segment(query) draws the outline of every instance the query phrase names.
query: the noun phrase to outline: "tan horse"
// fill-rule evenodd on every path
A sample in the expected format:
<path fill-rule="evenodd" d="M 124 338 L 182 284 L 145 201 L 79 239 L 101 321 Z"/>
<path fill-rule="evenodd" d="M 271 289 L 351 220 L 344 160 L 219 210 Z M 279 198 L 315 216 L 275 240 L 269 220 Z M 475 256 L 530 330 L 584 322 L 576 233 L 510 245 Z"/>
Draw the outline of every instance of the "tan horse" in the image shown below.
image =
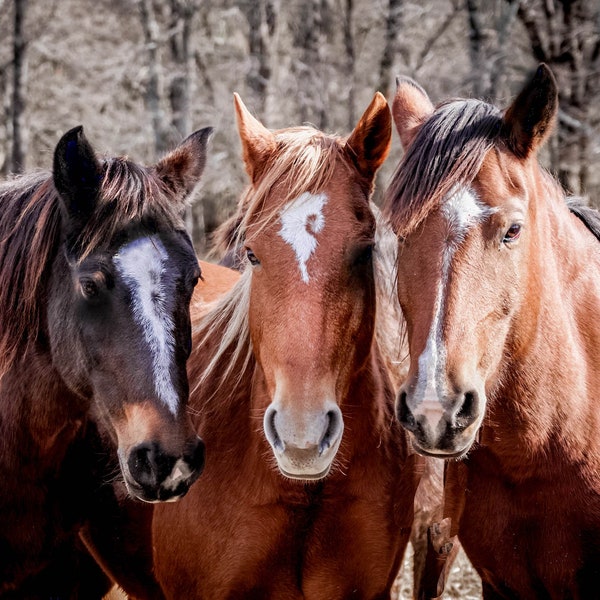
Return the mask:
<path fill-rule="evenodd" d="M 446 513 L 482 580 L 485 599 L 590 598 L 600 573 L 600 365 L 600 251 L 597 214 L 567 204 L 560 186 L 538 166 L 537 152 L 547 137 L 557 110 L 557 88 L 551 72 L 543 64 L 505 113 L 477 100 L 450 101 L 434 108 L 424 91 L 411 80 L 400 81 L 392 113 L 407 152 L 389 189 L 386 209 L 399 236 L 398 295 L 407 321 L 411 361 L 408 378 L 399 395 L 397 409 L 400 421 L 411 434 L 414 447 L 423 454 L 462 460 L 448 462 L 446 481 Z"/>

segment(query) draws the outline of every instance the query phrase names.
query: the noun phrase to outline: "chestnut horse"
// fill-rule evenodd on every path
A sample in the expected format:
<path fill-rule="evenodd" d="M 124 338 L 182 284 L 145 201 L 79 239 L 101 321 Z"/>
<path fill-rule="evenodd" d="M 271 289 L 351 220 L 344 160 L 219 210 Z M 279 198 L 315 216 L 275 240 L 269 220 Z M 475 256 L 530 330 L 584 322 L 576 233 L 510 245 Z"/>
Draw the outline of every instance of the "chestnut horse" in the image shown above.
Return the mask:
<path fill-rule="evenodd" d="M 178 506 L 155 506 L 153 519 L 155 571 L 167 598 L 239 598 L 284 599 L 388 598 L 411 531 L 418 456 L 408 453 L 407 437 L 393 419 L 394 394 L 375 337 L 374 217 L 368 206 L 375 173 L 389 151 L 392 121 L 385 98 L 378 93 L 350 136 L 344 140 L 306 127 L 270 132 L 251 116 L 237 96 L 235 103 L 245 164 L 252 185 L 243 199 L 242 233 L 248 264 L 238 283 L 208 314 L 194 324 L 194 350 L 189 362 L 189 377 L 194 383 L 190 403 L 209 451 L 205 474 Z"/>
<path fill-rule="evenodd" d="M 427 457 L 422 463 L 422 471 L 414 502 L 414 517 L 410 541 L 413 547 L 413 595 L 416 600 L 427 600 L 438 595 L 439 562 L 448 570 L 459 549 L 457 540 L 448 540 L 443 529 L 434 534 L 433 543 L 429 543 L 430 529 L 434 523 L 437 531 L 443 518 L 443 460 Z M 405 324 L 394 283 L 397 255 L 397 237 L 375 204 L 371 201 L 370 208 L 376 220 L 375 244 L 377 251 L 375 263 L 377 290 L 376 328 L 375 334 L 387 372 L 395 390 L 399 389 L 407 375 L 409 359 L 405 333 Z M 244 218 L 244 205 L 240 203 L 238 211 L 218 228 L 213 237 L 214 253 L 224 256 L 218 264 L 243 270 L 245 263 L 244 245 L 239 243 L 239 231 Z M 194 294 L 193 306 L 202 310 L 203 304 L 227 290 L 226 285 L 235 281 L 234 271 L 202 262 L 203 282 L 198 285 Z"/>
<path fill-rule="evenodd" d="M 408 327 L 411 362 L 408 377 L 397 399 L 397 416 L 421 454 L 460 459 L 447 462 L 445 512 L 482 580 L 485 599 L 591 598 L 600 578 L 600 435 L 600 252 L 597 215 L 580 209 L 573 214 L 559 185 L 540 168 L 536 154 L 548 135 L 557 111 L 557 87 L 550 70 L 542 64 L 505 113 L 479 100 L 448 101 L 434 108 L 424 91 L 411 80 L 400 80 L 393 106 L 394 119 L 406 152 L 388 191 L 385 208 L 399 237 L 397 289 Z"/>
<path fill-rule="evenodd" d="M 185 364 L 191 349 L 189 302 L 200 271 L 191 242 L 183 227 L 184 200 L 197 183 L 203 170 L 210 127 L 195 133 L 151 169 L 120 158 L 98 159 L 79 126 L 64 135 L 55 149 L 53 172 L 21 176 L 0 186 L 0 474 L 0 597 L 71 597 L 77 593 L 63 575 L 73 573 L 82 596 L 94 597 L 100 584 L 84 581 L 74 564 L 79 528 L 92 515 L 106 477 L 115 478 L 119 468 L 130 495 L 149 502 L 179 499 L 203 469 L 204 445 L 195 433 L 187 412 L 188 384 Z"/>

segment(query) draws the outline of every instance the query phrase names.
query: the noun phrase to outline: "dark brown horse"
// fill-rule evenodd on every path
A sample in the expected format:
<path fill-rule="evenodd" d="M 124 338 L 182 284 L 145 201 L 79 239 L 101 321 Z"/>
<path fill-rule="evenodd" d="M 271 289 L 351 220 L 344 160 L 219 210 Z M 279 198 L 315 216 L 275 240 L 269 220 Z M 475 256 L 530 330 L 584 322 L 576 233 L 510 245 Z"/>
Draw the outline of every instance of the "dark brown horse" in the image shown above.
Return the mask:
<path fill-rule="evenodd" d="M 411 361 L 408 378 L 398 397 L 397 414 L 419 452 L 444 458 L 461 458 L 447 464 L 445 513 L 482 579 L 485 599 L 596 598 L 600 573 L 600 315 L 600 243 L 589 229 L 597 230 L 597 216 L 582 210 L 570 211 L 560 186 L 538 166 L 537 152 L 549 133 L 557 111 L 557 88 L 551 72 L 543 64 L 505 113 L 478 100 L 448 101 L 434 108 L 424 91 L 411 80 L 400 80 L 392 112 L 406 152 L 388 192 L 386 209 L 399 236 L 397 292 L 407 321 Z"/>
<path fill-rule="evenodd" d="M 237 98 L 236 107 L 245 163 L 252 185 L 244 199 L 243 237 L 248 264 L 240 280 L 227 296 L 194 324 L 194 351 L 190 359 L 191 405 L 209 449 L 206 473 L 177 506 L 154 506 L 155 571 L 168 598 L 228 598 L 295 599 L 388 598 L 410 533 L 417 476 L 403 431 L 394 423 L 392 388 L 375 338 L 374 218 L 368 206 L 374 175 L 389 150 L 391 121 L 386 101 L 378 94 L 350 136 L 344 140 L 306 127 L 270 132 L 254 119 Z"/>
<path fill-rule="evenodd" d="M 0 597 L 25 598 L 71 597 L 77 593 L 61 575 L 77 572 L 77 533 L 102 494 L 101 483 L 120 472 L 131 496 L 151 502 L 180 498 L 200 474 L 204 461 L 204 446 L 191 426 L 187 412 L 188 384 L 185 365 L 191 348 L 189 303 L 200 269 L 182 222 L 184 199 L 195 186 L 203 170 L 210 128 L 195 133 L 151 169 L 120 158 L 97 159 L 80 126 L 65 134 L 55 149 L 53 172 L 21 176 L 0 186 L 0 484 Z M 95 583 L 89 582 L 87 591 L 79 589 L 80 596 L 93 597 Z"/>

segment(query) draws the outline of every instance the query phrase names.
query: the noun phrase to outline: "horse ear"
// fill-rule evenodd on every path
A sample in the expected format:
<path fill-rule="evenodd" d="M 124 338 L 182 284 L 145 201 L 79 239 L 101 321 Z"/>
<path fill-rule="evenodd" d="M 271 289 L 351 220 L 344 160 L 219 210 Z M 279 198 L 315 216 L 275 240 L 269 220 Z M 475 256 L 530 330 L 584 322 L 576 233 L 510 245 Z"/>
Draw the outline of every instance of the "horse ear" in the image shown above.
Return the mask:
<path fill-rule="evenodd" d="M 434 107 L 427 94 L 422 87 L 413 80 L 407 77 L 398 77 L 396 81 L 397 85 L 396 93 L 393 101 L 392 112 L 395 124 L 400 137 L 403 148 L 406 150 L 413 140 L 422 124 L 434 111 Z"/>
<path fill-rule="evenodd" d="M 377 92 L 356 126 L 346 141 L 345 147 L 361 174 L 370 181 L 374 178 L 376 172 L 388 155 L 391 143 L 391 116 L 387 102 L 381 93 Z"/>
<path fill-rule="evenodd" d="M 54 152 L 53 171 L 54 184 L 62 203 L 64 209 L 73 229 L 81 228 L 95 208 L 99 192 L 102 174 L 100 164 L 93 149 L 84 134 L 82 126 L 78 126 L 65 133 L 59 141 Z"/>
<path fill-rule="evenodd" d="M 183 198 L 190 194 L 198 183 L 206 165 L 207 145 L 214 131 L 213 127 L 206 127 L 191 134 L 172 151 L 164 157 L 154 166 L 154 170 L 157 175 L 174 193 Z"/>
<path fill-rule="evenodd" d="M 558 90 L 556 81 L 550 69 L 543 63 L 538 67 L 534 76 L 524 88 L 506 111 L 503 118 L 503 129 L 510 149 L 520 158 L 526 158 L 540 147 L 549 135 L 558 109 Z"/>
<path fill-rule="evenodd" d="M 263 171 L 267 161 L 275 149 L 276 145 L 274 134 L 260 123 L 248 110 L 237 93 L 234 93 L 234 104 L 246 171 L 254 185 L 258 181 Z"/>

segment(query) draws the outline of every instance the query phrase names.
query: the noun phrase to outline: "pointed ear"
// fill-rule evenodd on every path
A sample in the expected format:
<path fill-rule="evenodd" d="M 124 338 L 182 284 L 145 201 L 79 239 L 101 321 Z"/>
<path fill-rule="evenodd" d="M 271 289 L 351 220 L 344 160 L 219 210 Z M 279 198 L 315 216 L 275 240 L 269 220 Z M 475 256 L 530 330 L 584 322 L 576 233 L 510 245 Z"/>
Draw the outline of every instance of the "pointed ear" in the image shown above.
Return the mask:
<path fill-rule="evenodd" d="M 558 90 L 555 78 L 549 68 L 544 64 L 540 64 L 533 78 L 523 89 L 505 113 L 503 119 L 503 131 L 510 149 L 520 158 L 526 158 L 531 154 L 537 151 L 547 138 L 550 132 L 558 110 Z"/>
<path fill-rule="evenodd" d="M 54 184 L 60 198 L 63 211 L 70 224 L 71 233 L 77 233 L 84 225 L 96 206 L 102 177 L 102 169 L 93 149 L 84 134 L 82 126 L 78 126 L 65 133 L 59 141 L 54 152 L 53 171 Z"/>
<path fill-rule="evenodd" d="M 159 178 L 176 194 L 183 198 L 190 194 L 199 182 L 205 167 L 208 143 L 214 131 L 212 127 L 206 127 L 191 134 L 172 151 L 159 161 L 153 168 Z"/>
<path fill-rule="evenodd" d="M 413 140 L 422 124 L 434 111 L 434 107 L 427 94 L 422 87 L 413 80 L 407 77 L 398 77 L 396 81 L 397 85 L 396 93 L 393 101 L 392 110 L 394 121 L 402 143 L 403 149 L 406 150 Z"/>
<path fill-rule="evenodd" d="M 356 165 L 360 173 L 371 182 L 377 170 L 385 160 L 389 152 L 391 143 L 391 115 L 387 102 L 382 94 L 377 92 L 355 128 L 347 139 L 345 145 L 345 149 Z"/>
<path fill-rule="evenodd" d="M 263 171 L 267 161 L 276 148 L 276 144 L 274 134 L 260 123 L 248 110 L 237 93 L 234 93 L 234 104 L 239 134 L 241 142 L 244 163 L 246 171 L 254 185 L 258 181 Z"/>

